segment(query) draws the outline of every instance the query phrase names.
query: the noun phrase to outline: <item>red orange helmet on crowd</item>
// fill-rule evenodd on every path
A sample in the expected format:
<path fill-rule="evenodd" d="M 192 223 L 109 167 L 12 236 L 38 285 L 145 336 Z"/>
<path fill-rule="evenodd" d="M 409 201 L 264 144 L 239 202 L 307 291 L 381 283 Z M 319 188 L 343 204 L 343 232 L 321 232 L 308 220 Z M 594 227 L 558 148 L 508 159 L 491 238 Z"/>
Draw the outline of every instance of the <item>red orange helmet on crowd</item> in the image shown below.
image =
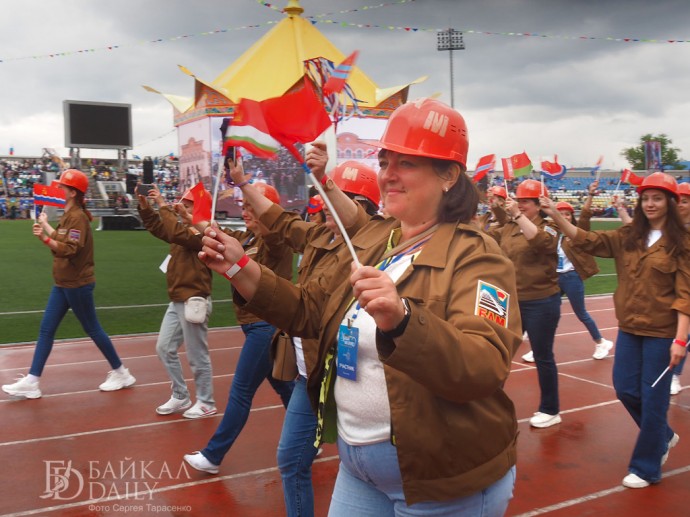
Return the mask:
<path fill-rule="evenodd" d="M 466 166 L 469 143 L 466 124 L 464 119 L 459 112 L 437 100 L 428 98 L 423 98 L 407 103 L 396 109 L 389 118 L 386 128 L 379 141 L 365 140 L 368 144 L 384 149 L 403 154 L 454 161 Z"/>
<path fill-rule="evenodd" d="M 637 189 L 638 194 L 640 194 L 646 190 L 651 189 L 656 189 L 666 191 L 672 194 L 678 202 L 679 198 L 678 185 L 675 179 L 671 175 L 661 172 L 656 172 L 646 177 L 645 177 L 641 185 Z"/>
<path fill-rule="evenodd" d="M 531 179 L 527 179 L 518 185 L 516 192 L 516 197 L 519 199 L 532 198 L 536 199 L 542 196 L 548 197 L 549 195 L 547 188 L 539 181 Z"/>
<path fill-rule="evenodd" d="M 82 172 L 76 169 L 68 169 L 63 171 L 60 177 L 59 182 L 61 184 L 75 189 L 83 193 L 86 193 L 89 183 L 88 177 Z"/>
<path fill-rule="evenodd" d="M 503 199 L 507 199 L 507 192 L 505 188 L 501 186 L 493 186 L 488 189 L 488 193 L 491 195 L 503 198 Z"/>
<path fill-rule="evenodd" d="M 355 195 L 360 195 L 366 198 L 377 208 L 380 202 L 380 194 L 376 172 L 371 168 L 361 163 L 354 161 L 346 161 L 337 166 L 333 171 L 332 176 L 333 182 L 344 192 Z"/>
<path fill-rule="evenodd" d="M 679 197 L 680 196 L 690 196 L 690 183 L 685 182 L 687 183 L 682 183 L 678 184 L 678 188 L 677 188 Z"/>
<path fill-rule="evenodd" d="M 272 186 L 268 184 L 262 182 L 258 182 L 254 184 L 257 188 L 265 197 L 271 201 L 276 204 L 280 204 L 281 200 L 278 191 Z"/>
<path fill-rule="evenodd" d="M 556 209 L 560 211 L 561 210 L 566 210 L 572 213 L 576 212 L 575 211 L 574 207 L 569 203 L 564 201 L 561 201 L 556 203 Z"/>
<path fill-rule="evenodd" d="M 307 214 L 316 214 L 322 211 L 324 207 L 324 203 L 320 195 L 317 195 L 310 198 L 308 202 L 307 209 Z"/>

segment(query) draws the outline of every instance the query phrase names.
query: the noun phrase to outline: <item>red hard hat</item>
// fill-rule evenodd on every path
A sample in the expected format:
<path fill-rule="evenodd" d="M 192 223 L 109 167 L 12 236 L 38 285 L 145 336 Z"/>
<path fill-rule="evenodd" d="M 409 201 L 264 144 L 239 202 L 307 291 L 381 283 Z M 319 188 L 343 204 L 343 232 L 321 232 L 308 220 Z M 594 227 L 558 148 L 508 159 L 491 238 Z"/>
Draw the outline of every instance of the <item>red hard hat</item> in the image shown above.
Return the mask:
<path fill-rule="evenodd" d="M 637 189 L 638 194 L 639 194 L 648 189 L 655 189 L 664 190 L 673 194 L 677 202 L 679 199 L 679 195 L 677 182 L 671 175 L 661 172 L 656 172 L 646 177 L 645 177 L 641 185 Z"/>
<path fill-rule="evenodd" d="M 522 182 L 518 186 L 516 190 L 516 196 L 518 199 L 523 198 L 538 198 L 543 195 L 543 196 L 548 197 L 549 195 L 547 188 L 540 183 L 539 181 L 531 179 L 527 179 Z"/>
<path fill-rule="evenodd" d="M 322 211 L 324 207 L 324 203 L 320 195 L 315 196 L 310 198 L 308 202 L 307 209 L 307 214 L 314 214 L 318 213 Z"/>
<path fill-rule="evenodd" d="M 687 183 L 682 183 L 678 184 L 677 189 L 678 195 L 681 196 L 690 196 L 690 183 L 685 182 Z"/>
<path fill-rule="evenodd" d="M 377 175 L 373 169 L 361 163 L 351 160 L 342 163 L 335 168 L 332 175 L 333 182 L 344 192 L 365 197 L 378 208 L 380 199 L 380 191 L 378 186 Z"/>
<path fill-rule="evenodd" d="M 66 186 L 71 187 L 83 193 L 86 193 L 89 183 L 88 177 L 82 172 L 76 169 L 68 169 L 63 171 L 59 179 L 59 183 Z"/>
<path fill-rule="evenodd" d="M 392 113 L 380 141 L 365 140 L 364 142 L 397 153 L 456 161 L 465 166 L 469 144 L 466 124 L 464 118 L 455 110 L 449 106 L 437 100 L 428 98 L 422 98 L 415 101 L 409 102 L 400 106 Z"/>
<path fill-rule="evenodd" d="M 494 186 L 489 189 L 489 194 L 499 197 L 502 197 L 503 199 L 507 199 L 507 192 L 505 188 L 500 186 Z"/>
<path fill-rule="evenodd" d="M 561 201 L 556 203 L 556 209 L 559 210 L 567 210 L 571 212 L 572 213 L 576 212 L 575 211 L 574 207 L 569 203 L 567 202 Z"/>
<path fill-rule="evenodd" d="M 254 184 L 265 197 L 274 203 L 280 204 L 281 200 L 278 191 L 272 186 L 262 182 L 258 182 Z"/>

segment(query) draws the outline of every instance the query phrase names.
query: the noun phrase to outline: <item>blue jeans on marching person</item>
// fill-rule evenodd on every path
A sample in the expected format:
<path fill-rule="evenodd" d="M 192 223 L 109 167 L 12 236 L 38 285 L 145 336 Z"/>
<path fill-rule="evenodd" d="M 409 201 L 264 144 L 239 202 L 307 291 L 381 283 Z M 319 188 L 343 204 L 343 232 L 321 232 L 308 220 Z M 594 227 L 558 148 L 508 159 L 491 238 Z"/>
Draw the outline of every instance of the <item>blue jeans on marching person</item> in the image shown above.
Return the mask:
<path fill-rule="evenodd" d="M 519 302 L 523 328 L 528 334 L 533 353 L 538 375 L 541 397 L 538 411 L 550 415 L 557 415 L 559 411 L 559 400 L 558 373 L 554 355 L 554 344 L 556 331 L 560 317 L 561 295 L 558 293 L 546 298 Z"/>
<path fill-rule="evenodd" d="M 405 516 L 456 517 L 503 517 L 513 493 L 517 469 L 513 466 L 502 478 L 483 490 L 469 496 L 447 501 L 433 501 L 417 503 L 410 506 L 406 505 L 402 487 L 402 481 L 396 449 L 389 441 L 363 446 L 351 446 L 338 437 L 338 448 L 340 463 L 328 515 L 330 517 L 401 517 Z"/>
<path fill-rule="evenodd" d="M 668 444 L 674 433 L 668 424 L 667 413 L 670 403 L 670 389 L 671 377 L 670 372 L 666 373 L 654 388 L 650 387 L 670 363 L 670 348 L 672 339 L 635 335 L 619 330 L 616 343 L 613 371 L 613 382 L 617 397 L 640 429 L 628 469 L 632 473 L 651 483 L 658 482 L 661 478 L 661 459 L 668 449 Z"/>
<path fill-rule="evenodd" d="M 562 292 L 566 295 L 576 316 L 585 326 L 595 342 L 599 342 L 602 338 L 596 323 L 587 311 L 585 305 L 585 288 L 584 283 L 579 275 L 574 269 L 564 273 L 559 273 L 558 278 L 558 282 Z"/>
<path fill-rule="evenodd" d="M 306 377 L 299 376 L 295 383 L 293 391 L 287 408 L 277 453 L 278 466 L 281 474 L 287 517 L 314 517 L 314 495 L 312 483 L 312 464 L 317 453 L 315 445 L 317 420 L 311 406 L 306 387 Z"/>
<path fill-rule="evenodd" d="M 91 283 L 77 288 L 68 288 L 53 286 L 41 321 L 37 343 L 29 373 L 36 376 L 40 377 L 52 349 L 56 332 L 67 311 L 71 308 L 86 333 L 95 343 L 109 363 L 112 370 L 119 368 L 122 363 L 110 339 L 101 326 L 97 318 L 93 293 L 96 283 Z"/>
<path fill-rule="evenodd" d="M 245 341 L 241 351 L 230 390 L 228 403 L 221 421 L 216 431 L 201 454 L 214 465 L 220 465 L 242 430 L 249 416 L 253 398 L 262 382 L 267 379 L 281 398 L 283 405 L 287 407 L 292 393 L 294 382 L 277 381 L 271 376 L 272 366 L 269 355 L 270 344 L 276 328 L 265 322 L 261 321 L 254 323 L 240 325 L 245 336 Z"/>

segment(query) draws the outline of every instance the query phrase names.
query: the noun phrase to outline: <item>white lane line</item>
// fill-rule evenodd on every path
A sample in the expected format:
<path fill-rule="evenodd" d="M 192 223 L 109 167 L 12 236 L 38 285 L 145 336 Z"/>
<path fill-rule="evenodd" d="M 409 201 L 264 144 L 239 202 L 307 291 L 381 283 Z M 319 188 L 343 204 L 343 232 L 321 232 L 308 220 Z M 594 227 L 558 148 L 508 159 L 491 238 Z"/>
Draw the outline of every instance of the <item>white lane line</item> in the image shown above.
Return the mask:
<path fill-rule="evenodd" d="M 627 489 L 621 485 L 616 487 L 589 494 L 568 500 L 545 507 L 536 509 L 520 514 L 514 517 L 531 517 L 548 513 L 571 507 L 624 491 L 634 489 Z M 663 474 L 661 478 L 667 478 L 690 472 L 690 465 Z"/>
<path fill-rule="evenodd" d="M 175 424 L 185 424 L 193 422 L 195 420 L 181 418 L 180 419 L 170 420 L 133 425 L 110 428 L 74 433 L 22 440 L 7 442 L 0 442 L 0 447 L 23 445 L 33 443 L 46 442 L 88 436 L 96 435 L 113 432 L 126 431 L 134 429 L 140 429 L 144 428 Z M 281 404 L 250 409 L 250 412 L 256 412 L 280 409 L 284 409 L 284 405 Z M 217 413 L 216 415 L 206 418 L 221 418 L 225 413 Z"/>
<path fill-rule="evenodd" d="M 591 405 L 559 411 L 561 415 L 572 413 L 575 413 L 592 409 L 595 409 L 608 406 L 615 404 L 619 404 L 621 402 L 616 399 Z M 519 419 L 518 423 L 528 423 L 531 417 L 528 417 L 523 419 Z"/>
<path fill-rule="evenodd" d="M 169 306 L 170 302 L 162 303 L 118 306 L 104 306 L 96 307 L 96 311 L 105 310 L 137 309 L 142 308 L 165 307 Z M 44 313 L 44 309 L 39 310 L 14 311 L 10 312 L 0 312 L 0 317 L 5 316 L 21 315 L 40 314 Z M 228 303 L 232 302 L 231 298 L 221 300 L 213 300 L 213 304 Z"/>

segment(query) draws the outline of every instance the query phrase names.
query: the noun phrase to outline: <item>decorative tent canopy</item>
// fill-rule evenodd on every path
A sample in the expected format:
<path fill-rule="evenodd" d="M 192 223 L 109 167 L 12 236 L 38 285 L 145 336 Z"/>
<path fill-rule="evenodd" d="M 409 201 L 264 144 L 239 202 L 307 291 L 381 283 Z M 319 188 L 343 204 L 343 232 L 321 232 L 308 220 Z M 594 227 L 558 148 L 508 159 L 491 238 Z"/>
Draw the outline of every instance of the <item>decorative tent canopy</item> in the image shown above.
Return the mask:
<path fill-rule="evenodd" d="M 303 10 L 298 0 L 289 0 L 288 5 L 284 10 L 286 17 L 255 43 L 210 83 L 202 80 L 184 67 L 180 67 L 182 71 L 195 79 L 194 98 L 165 94 L 147 86 L 143 87 L 149 91 L 163 95 L 175 108 L 175 125 L 210 116 L 227 116 L 232 114 L 234 106 L 242 97 L 259 101 L 283 95 L 299 83 L 304 75 L 304 60 L 322 57 L 338 64 L 346 57 L 326 37 L 307 20 L 301 17 Z M 347 81 L 359 102 L 359 107 L 365 117 L 387 118 L 392 110 L 407 101 L 409 86 L 422 81 L 427 77 L 421 77 L 407 84 L 380 89 L 362 70 L 355 66 Z"/>

